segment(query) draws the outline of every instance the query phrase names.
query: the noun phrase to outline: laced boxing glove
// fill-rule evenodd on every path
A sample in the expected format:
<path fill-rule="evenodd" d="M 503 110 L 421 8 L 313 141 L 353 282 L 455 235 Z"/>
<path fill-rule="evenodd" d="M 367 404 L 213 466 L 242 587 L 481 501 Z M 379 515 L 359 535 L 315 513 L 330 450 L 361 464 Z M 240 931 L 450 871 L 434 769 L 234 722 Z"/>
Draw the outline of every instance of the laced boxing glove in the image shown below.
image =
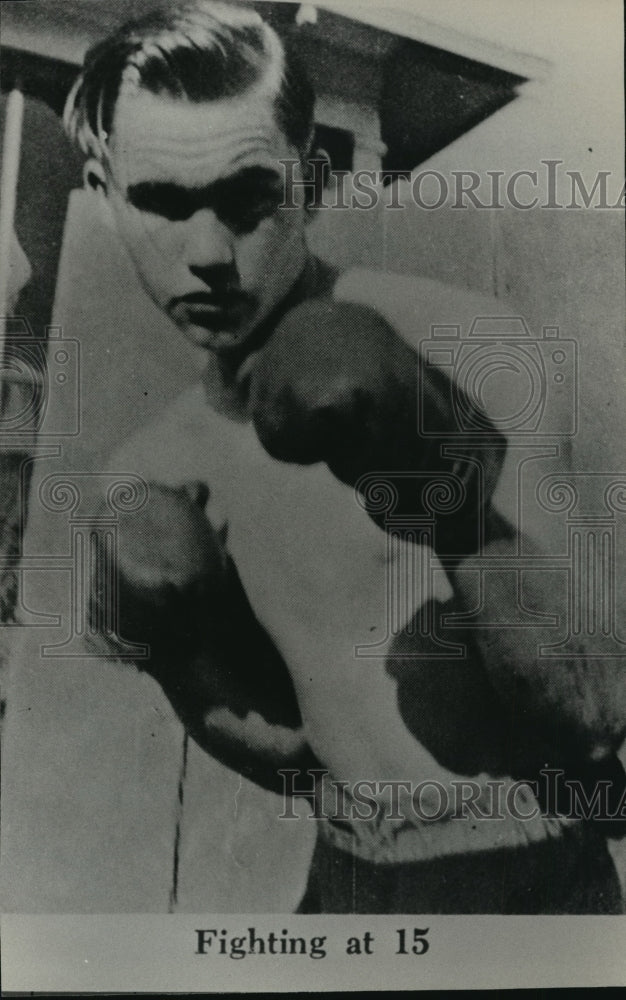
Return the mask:
<path fill-rule="evenodd" d="M 459 446 L 451 395 L 453 386 L 444 371 L 424 366 L 420 356 L 370 307 L 320 298 L 303 302 L 284 317 L 260 353 L 250 376 L 250 408 L 257 435 L 266 451 L 280 461 L 303 464 L 324 461 L 339 480 L 354 488 L 367 475 L 380 473 L 389 480 L 398 498 L 393 514 L 419 515 L 428 514 L 427 488 L 438 481 L 446 483 L 456 498 L 447 511 L 444 506 L 436 513 L 434 547 L 438 554 L 462 555 L 476 550 L 479 544 L 481 518 L 496 485 L 505 452 L 505 439 L 468 400 L 464 400 L 465 413 L 474 411 L 481 430 L 479 446 L 462 443 L 455 457 L 447 457 L 442 447 L 450 438 Z M 420 434 L 417 422 L 419 410 L 428 413 L 429 436 Z M 379 517 L 375 504 L 364 491 L 365 508 L 376 521 Z"/>
<path fill-rule="evenodd" d="M 214 530 L 204 513 L 208 489 L 199 483 L 179 488 L 150 483 L 148 501 L 142 509 L 119 518 L 116 560 L 100 550 L 91 603 L 91 623 L 101 635 L 108 631 L 103 611 L 106 603 L 105 582 L 112 574 L 117 583 L 117 636 L 108 636 L 108 648 L 114 652 L 120 641 L 149 645 L 149 656 L 135 663 L 158 681 L 188 730 L 206 748 L 206 714 L 221 706 L 243 720 L 252 712 L 271 726 L 285 745 L 283 728 L 298 730 L 301 720 L 291 681 L 283 660 L 255 616 L 226 548 L 224 535 Z M 266 751 L 271 753 L 269 730 Z"/>

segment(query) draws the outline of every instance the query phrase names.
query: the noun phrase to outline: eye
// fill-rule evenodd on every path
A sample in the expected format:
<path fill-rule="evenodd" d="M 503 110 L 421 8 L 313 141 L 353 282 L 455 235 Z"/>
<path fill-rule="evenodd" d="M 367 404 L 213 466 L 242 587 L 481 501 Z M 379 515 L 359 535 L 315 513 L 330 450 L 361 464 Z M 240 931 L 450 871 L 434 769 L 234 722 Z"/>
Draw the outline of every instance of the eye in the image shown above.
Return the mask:
<path fill-rule="evenodd" d="M 277 204 L 269 202 L 258 203 L 252 206 L 243 206 L 240 208 L 232 208 L 220 215 L 222 221 L 234 231 L 239 232 L 243 234 L 252 232 L 260 223 L 263 219 L 271 217 L 275 212 L 277 208 Z"/>
<path fill-rule="evenodd" d="M 173 185 L 156 185 L 142 184 L 128 190 L 128 200 L 135 208 L 142 212 L 152 214 L 171 221 L 183 221 L 191 217 L 195 210 L 194 200 L 186 191 Z"/>
<path fill-rule="evenodd" d="M 219 197 L 215 198 L 213 207 L 220 221 L 231 229 L 234 233 L 243 235 L 252 232 L 264 219 L 272 217 L 277 211 L 282 201 L 282 193 L 277 187 L 255 188 L 246 185 L 221 192 Z"/>

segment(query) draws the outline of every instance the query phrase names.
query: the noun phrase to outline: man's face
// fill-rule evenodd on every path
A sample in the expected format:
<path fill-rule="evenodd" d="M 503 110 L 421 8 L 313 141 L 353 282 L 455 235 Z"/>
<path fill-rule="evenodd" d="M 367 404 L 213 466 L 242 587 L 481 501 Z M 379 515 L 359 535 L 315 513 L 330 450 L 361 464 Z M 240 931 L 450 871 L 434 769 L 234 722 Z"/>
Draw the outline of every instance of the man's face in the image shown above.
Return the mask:
<path fill-rule="evenodd" d="M 165 311 L 193 343 L 224 355 L 242 349 L 256 328 L 287 293 L 305 265 L 305 208 L 278 208 L 284 198 L 281 159 L 298 156 L 275 122 L 272 103 L 266 93 L 251 91 L 241 97 L 197 104 L 140 91 L 120 94 L 115 114 L 108 177 L 108 192 L 118 231 L 131 255 L 141 281 L 155 303 Z"/>

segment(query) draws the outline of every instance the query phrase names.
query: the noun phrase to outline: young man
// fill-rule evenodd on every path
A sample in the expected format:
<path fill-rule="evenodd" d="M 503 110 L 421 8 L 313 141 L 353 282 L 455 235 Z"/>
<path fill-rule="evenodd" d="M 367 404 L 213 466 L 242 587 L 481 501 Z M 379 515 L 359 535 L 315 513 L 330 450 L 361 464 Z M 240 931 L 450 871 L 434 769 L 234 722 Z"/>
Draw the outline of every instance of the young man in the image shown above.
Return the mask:
<path fill-rule="evenodd" d="M 141 473 L 152 485 L 151 500 L 142 515 L 122 526 L 117 569 L 120 579 L 121 637 L 151 644 L 147 668 L 158 679 L 191 734 L 209 753 L 267 787 L 283 788 L 279 768 L 299 772 L 291 790 L 301 790 L 309 767 L 325 771 L 314 792 L 326 810 L 303 910 L 381 912 L 618 912 L 619 888 L 603 837 L 592 826 L 563 816 L 562 804 L 541 812 L 542 791 L 525 785 L 513 810 L 488 809 L 495 783 L 510 790 L 518 779 L 534 780 L 543 765 L 591 780 L 610 771 L 625 728 L 618 672 L 591 677 L 585 660 L 546 670 L 535 652 L 545 637 L 539 628 L 524 636 L 517 650 L 487 627 L 461 634 L 470 656 L 428 660 L 431 614 L 474 610 L 474 596 L 462 559 L 485 542 L 502 558 L 512 534 L 490 505 L 506 442 L 482 415 L 481 447 L 452 460 L 417 435 L 415 425 L 418 355 L 374 310 L 342 301 L 338 275 L 307 252 L 304 187 L 296 207 L 285 205 L 282 161 L 298 160 L 300 181 L 307 179 L 313 130 L 313 95 L 294 58 L 260 17 L 245 7 L 196 3 L 127 26 L 91 51 L 68 103 L 67 128 L 89 157 L 90 180 L 109 200 L 116 227 L 151 298 L 186 336 L 207 352 L 204 382 L 184 395 L 156 426 L 140 433 L 116 456 L 112 467 Z M 387 534 L 368 476 L 384 472 L 402 515 L 438 509 L 433 535 Z M 432 373 L 418 388 L 441 434 L 455 429 L 448 380 Z M 423 580 L 391 629 L 386 599 L 389 581 L 407 577 Z M 454 782 L 474 779 L 479 810 L 455 817 Z M 438 508 L 428 489 L 439 482 L 451 492 L 448 510 Z M 370 787 L 370 811 L 354 810 L 359 781 Z M 435 628 L 440 639 L 458 649 L 460 631 Z M 327 803 L 340 782 L 349 808 Z M 499 599 L 515 608 L 518 597 L 503 584 Z M 375 659 L 354 655 L 379 640 Z M 539 574 L 535 604 L 546 596 L 546 580 Z M 392 816 L 385 808 L 390 786 L 397 792 Z M 420 816 L 414 810 L 413 788 L 421 783 Z"/>

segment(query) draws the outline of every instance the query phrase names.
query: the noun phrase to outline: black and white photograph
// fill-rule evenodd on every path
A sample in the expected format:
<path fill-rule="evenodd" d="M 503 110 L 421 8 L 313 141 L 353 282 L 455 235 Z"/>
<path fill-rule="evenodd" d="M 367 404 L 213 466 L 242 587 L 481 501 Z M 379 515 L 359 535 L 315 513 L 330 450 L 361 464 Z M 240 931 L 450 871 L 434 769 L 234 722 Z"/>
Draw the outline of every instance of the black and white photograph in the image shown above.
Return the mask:
<path fill-rule="evenodd" d="M 626 986 L 626 474 L 624 6 L 616 0 L 362 0 L 4 0 L 0 12 L 0 661 L 2 974 L 6 992 L 204 992 Z"/>

